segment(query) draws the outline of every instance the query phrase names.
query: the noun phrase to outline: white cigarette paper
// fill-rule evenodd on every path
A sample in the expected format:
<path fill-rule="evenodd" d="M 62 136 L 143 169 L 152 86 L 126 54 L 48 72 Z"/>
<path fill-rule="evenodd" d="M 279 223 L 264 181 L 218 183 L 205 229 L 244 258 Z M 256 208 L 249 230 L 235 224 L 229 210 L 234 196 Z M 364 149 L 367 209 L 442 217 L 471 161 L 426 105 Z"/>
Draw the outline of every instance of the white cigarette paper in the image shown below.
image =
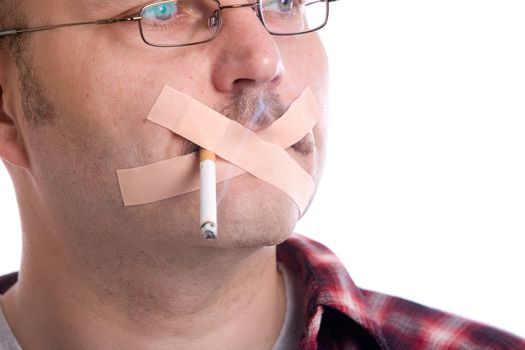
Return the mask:
<path fill-rule="evenodd" d="M 217 239 L 217 211 L 216 188 L 216 173 L 215 154 L 205 149 L 201 149 L 199 153 L 200 163 L 200 230 L 205 239 Z"/>

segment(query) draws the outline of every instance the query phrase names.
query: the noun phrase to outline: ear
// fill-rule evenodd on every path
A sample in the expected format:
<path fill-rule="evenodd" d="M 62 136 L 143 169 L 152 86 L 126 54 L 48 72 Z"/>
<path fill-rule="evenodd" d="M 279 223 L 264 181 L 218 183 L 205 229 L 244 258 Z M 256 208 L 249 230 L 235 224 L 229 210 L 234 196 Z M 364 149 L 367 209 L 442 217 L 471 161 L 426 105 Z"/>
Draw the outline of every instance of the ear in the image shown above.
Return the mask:
<path fill-rule="evenodd" d="M 20 126 L 20 122 L 15 119 L 15 108 L 9 108 L 9 106 L 15 106 L 17 101 L 21 101 L 17 96 L 19 93 L 18 84 L 18 72 L 15 64 L 13 58 L 8 55 L 4 50 L 0 49 L 0 157 L 13 165 L 27 169 L 29 165 L 29 161 L 22 137 Z"/>

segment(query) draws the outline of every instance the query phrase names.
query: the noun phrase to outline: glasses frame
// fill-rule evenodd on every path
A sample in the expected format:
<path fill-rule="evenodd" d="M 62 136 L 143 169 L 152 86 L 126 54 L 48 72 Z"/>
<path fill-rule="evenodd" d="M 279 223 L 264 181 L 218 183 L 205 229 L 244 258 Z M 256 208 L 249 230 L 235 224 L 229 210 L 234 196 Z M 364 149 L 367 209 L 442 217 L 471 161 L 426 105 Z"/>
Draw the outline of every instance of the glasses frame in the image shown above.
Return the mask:
<path fill-rule="evenodd" d="M 4 30 L 0 30 L 0 39 L 4 37 L 27 33 L 51 30 L 59 28 L 88 25 L 106 25 L 127 22 L 139 22 L 139 27 L 140 35 L 143 42 L 150 46 L 157 47 L 179 47 L 196 45 L 208 42 L 216 38 L 222 25 L 222 11 L 228 9 L 233 9 L 249 7 L 253 9 L 266 30 L 272 35 L 279 36 L 289 36 L 305 34 L 316 31 L 324 27 L 327 23 L 329 15 L 329 3 L 337 0 L 317 0 L 312 3 L 319 2 L 326 2 L 326 15 L 323 24 L 317 28 L 301 32 L 293 33 L 277 33 L 269 30 L 264 20 L 262 9 L 262 0 L 258 0 L 254 2 L 243 4 L 222 5 L 219 0 L 209 0 L 217 3 L 219 11 L 217 29 L 214 35 L 209 39 L 197 42 L 177 45 L 165 44 L 154 44 L 147 41 L 144 35 L 142 24 L 142 15 L 147 8 L 160 4 L 171 2 L 174 0 L 164 0 L 150 3 L 143 6 L 137 15 L 119 18 L 99 19 L 98 20 L 67 23 L 40 26 L 24 28 L 15 28 Z"/>

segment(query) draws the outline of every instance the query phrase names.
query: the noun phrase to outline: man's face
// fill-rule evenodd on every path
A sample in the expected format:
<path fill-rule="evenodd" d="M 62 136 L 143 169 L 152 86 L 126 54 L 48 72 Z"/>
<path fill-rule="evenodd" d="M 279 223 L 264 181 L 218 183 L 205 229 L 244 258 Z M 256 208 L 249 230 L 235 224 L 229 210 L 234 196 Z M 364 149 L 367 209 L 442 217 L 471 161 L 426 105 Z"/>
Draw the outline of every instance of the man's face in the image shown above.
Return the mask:
<path fill-rule="evenodd" d="M 50 231 L 75 233 L 63 238 L 73 244 L 94 247 L 102 241 L 108 244 L 157 244 L 175 240 L 197 245 L 234 246 L 269 245 L 282 241 L 292 232 L 300 211 L 290 197 L 273 186 L 247 174 L 218 185 L 218 218 L 220 239 L 216 242 L 203 241 L 199 233 L 199 194 L 195 192 L 142 206 L 124 207 L 117 180 L 116 169 L 132 168 L 175 157 L 196 150 L 188 141 L 145 119 L 164 85 L 168 84 L 252 129 L 263 129 L 281 115 L 306 87 L 310 86 L 319 100 L 322 110 L 326 111 L 327 66 L 324 50 L 317 34 L 282 37 L 270 36 L 250 8 L 224 11 L 222 28 L 217 38 L 206 44 L 176 48 L 154 48 L 141 41 L 137 22 L 98 26 L 80 26 L 35 33 L 30 36 L 24 62 L 30 68 L 22 76 L 26 83 L 18 111 L 27 115 L 41 112 L 52 118 L 46 123 L 20 123 L 30 162 L 30 171 L 34 185 Z M 144 5 L 144 0 L 117 1 L 99 6 L 95 0 L 62 1 L 35 1 L 24 2 L 30 26 L 107 18 L 133 14 Z M 310 135 L 287 152 L 318 182 L 324 157 L 325 137 L 323 118 Z M 263 117 L 254 120 L 254 113 L 262 101 L 266 107 Z"/>

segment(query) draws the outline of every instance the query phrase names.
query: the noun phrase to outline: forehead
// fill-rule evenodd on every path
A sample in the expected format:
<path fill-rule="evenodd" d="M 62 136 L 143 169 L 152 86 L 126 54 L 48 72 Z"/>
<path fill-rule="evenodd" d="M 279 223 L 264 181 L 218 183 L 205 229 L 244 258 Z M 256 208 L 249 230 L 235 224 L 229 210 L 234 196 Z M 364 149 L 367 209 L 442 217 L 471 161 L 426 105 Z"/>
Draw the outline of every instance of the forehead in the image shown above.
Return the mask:
<path fill-rule="evenodd" d="M 151 0 L 75 0 L 48 0 L 44 1 L 38 0 L 23 0 L 27 3 L 25 7 L 31 10 L 44 11 L 42 10 L 53 11 L 56 15 L 56 17 L 61 17 L 60 14 L 73 13 L 107 13 L 111 11 L 126 11 L 135 7 L 140 7 L 150 2 L 154 2 Z"/>

